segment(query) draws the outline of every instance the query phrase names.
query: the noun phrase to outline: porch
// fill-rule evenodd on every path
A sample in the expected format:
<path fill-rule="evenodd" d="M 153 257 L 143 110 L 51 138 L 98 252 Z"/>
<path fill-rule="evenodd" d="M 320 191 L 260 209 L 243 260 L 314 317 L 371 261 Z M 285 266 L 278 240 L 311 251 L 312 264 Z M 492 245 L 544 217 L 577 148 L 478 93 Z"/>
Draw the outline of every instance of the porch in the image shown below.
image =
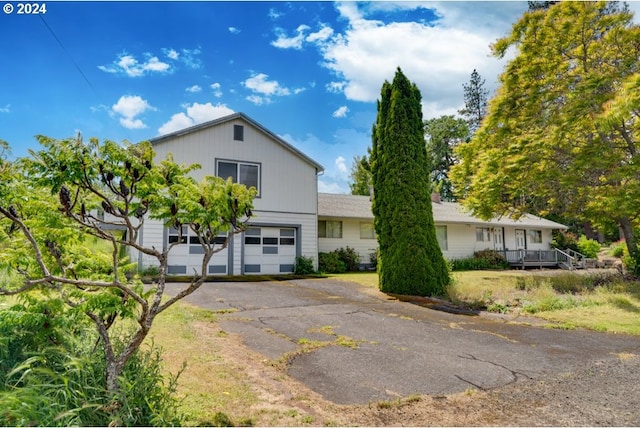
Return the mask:
<path fill-rule="evenodd" d="M 503 250 L 502 253 L 512 268 L 519 268 L 524 269 L 532 267 L 541 268 L 547 267 L 552 268 L 560 268 L 568 270 L 583 269 L 587 268 L 587 258 L 582 254 L 569 249 L 565 250 L 554 249 L 548 250 L 532 250 L 520 249 L 518 250 Z"/>

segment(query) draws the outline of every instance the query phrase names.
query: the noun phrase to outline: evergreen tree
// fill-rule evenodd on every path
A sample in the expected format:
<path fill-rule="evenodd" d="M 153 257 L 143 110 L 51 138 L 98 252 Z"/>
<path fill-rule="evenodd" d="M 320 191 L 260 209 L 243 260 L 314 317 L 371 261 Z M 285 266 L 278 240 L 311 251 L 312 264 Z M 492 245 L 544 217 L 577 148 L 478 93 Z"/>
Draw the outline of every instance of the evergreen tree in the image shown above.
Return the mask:
<path fill-rule="evenodd" d="M 471 75 L 469 83 L 463 85 L 465 107 L 459 111 L 467 123 L 471 134 L 474 134 L 479 127 L 486 114 L 487 108 L 489 91 L 484 87 L 485 81 L 479 74 L 475 68 Z"/>
<path fill-rule="evenodd" d="M 378 239 L 380 257 L 378 266 L 379 272 L 379 286 L 382 291 L 407 295 L 443 295 L 450 280 L 447 266 L 437 241 L 431 203 L 431 184 L 429 178 L 430 169 L 424 139 L 420 92 L 415 84 L 410 82 L 398 67 L 392 84 L 385 80 L 381 92 L 381 98 L 378 102 L 378 112 L 372 135 L 373 140 L 371 158 L 374 194 L 373 202 L 374 224 Z"/>

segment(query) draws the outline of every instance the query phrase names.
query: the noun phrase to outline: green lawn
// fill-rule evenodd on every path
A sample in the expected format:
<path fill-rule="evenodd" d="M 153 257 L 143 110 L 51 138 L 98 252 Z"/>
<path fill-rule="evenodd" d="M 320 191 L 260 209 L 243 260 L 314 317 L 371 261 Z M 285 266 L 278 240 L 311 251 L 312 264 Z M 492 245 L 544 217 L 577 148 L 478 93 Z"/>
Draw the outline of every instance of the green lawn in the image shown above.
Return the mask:
<path fill-rule="evenodd" d="M 640 282 L 624 281 L 609 272 L 573 273 L 562 271 L 467 271 L 452 273 L 453 280 L 449 290 L 449 298 L 452 302 L 474 308 L 503 313 L 519 313 L 537 317 L 548 321 L 559 328 L 583 328 L 602 331 L 640 335 Z M 373 272 L 360 272 L 330 275 L 331 278 L 355 282 L 370 287 L 377 287 L 377 274 Z"/>

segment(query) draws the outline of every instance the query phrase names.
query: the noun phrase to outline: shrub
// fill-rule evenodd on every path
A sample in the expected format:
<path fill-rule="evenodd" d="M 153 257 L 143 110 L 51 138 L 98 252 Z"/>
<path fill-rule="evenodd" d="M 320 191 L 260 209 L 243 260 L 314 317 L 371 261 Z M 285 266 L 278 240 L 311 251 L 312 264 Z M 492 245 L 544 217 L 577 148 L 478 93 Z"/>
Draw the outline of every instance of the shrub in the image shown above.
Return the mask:
<path fill-rule="evenodd" d="M 597 258 L 598 253 L 600 250 L 600 245 L 596 240 L 588 239 L 585 235 L 581 235 L 578 241 L 578 251 L 584 255 L 588 258 Z"/>
<path fill-rule="evenodd" d="M 303 256 L 298 256 L 295 260 L 294 274 L 299 275 L 307 275 L 315 273 L 313 265 L 313 259 L 309 257 Z"/>
<path fill-rule="evenodd" d="M 452 260 L 451 265 L 453 271 L 483 270 L 496 269 L 508 269 L 510 266 L 503 255 L 497 251 L 488 249 L 474 253 L 474 256 L 470 258 Z"/>
<path fill-rule="evenodd" d="M 351 272 L 354 271 L 358 271 L 360 268 L 360 257 L 356 250 L 348 246 L 345 248 L 341 248 L 336 251 L 340 260 L 346 265 L 346 270 Z"/>
<path fill-rule="evenodd" d="M 329 253 L 319 253 L 319 269 L 321 272 L 332 273 L 342 273 L 346 272 L 346 266 L 344 262 L 340 259 L 337 252 L 334 251 Z"/>
<path fill-rule="evenodd" d="M 341 248 L 328 253 L 319 253 L 319 267 L 320 271 L 328 273 L 343 273 L 349 271 L 358 271 L 360 267 L 360 257 L 356 251 L 348 246 L 345 248 Z"/>
<path fill-rule="evenodd" d="M 578 246 L 578 240 L 577 236 L 573 233 L 565 231 L 554 231 L 551 245 L 555 248 L 562 250 L 570 249 L 574 251 L 579 251 Z"/>
<path fill-rule="evenodd" d="M 128 362 L 123 371 L 118 393 L 113 397 L 107 388 L 104 374 L 106 365 L 102 346 L 96 346 L 97 336 L 94 329 L 71 311 L 64 311 L 62 303 L 56 300 L 38 300 L 31 298 L 0 312 L 0 400 L 0 426 L 38 425 L 43 426 L 79 426 L 140 425 L 149 426 L 178 425 L 181 421 L 174 396 L 176 377 L 166 380 L 161 365 L 162 360 L 159 350 L 153 346 L 139 350 Z M 123 335 L 114 339 L 114 346 L 124 346 Z"/>
<path fill-rule="evenodd" d="M 620 241 L 611 245 L 610 254 L 612 256 L 617 258 L 621 258 L 625 255 L 626 245 L 624 241 Z"/>

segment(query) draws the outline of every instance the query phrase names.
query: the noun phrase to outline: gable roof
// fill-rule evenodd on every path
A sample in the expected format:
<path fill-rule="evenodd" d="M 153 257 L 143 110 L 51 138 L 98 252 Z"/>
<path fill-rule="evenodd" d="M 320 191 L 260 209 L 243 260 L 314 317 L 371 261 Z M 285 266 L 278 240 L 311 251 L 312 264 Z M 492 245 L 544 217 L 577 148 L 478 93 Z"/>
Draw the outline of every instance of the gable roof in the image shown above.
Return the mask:
<path fill-rule="evenodd" d="M 238 112 L 232 114 L 186 128 L 167 134 L 156 137 L 149 140 L 152 145 L 158 144 L 165 141 L 184 135 L 220 125 L 234 120 L 241 119 L 254 127 L 283 147 L 297 156 L 315 168 L 317 173 L 324 171 L 324 167 L 284 140 L 242 112 Z"/>
<path fill-rule="evenodd" d="M 530 214 L 525 214 L 516 220 L 505 216 L 485 221 L 466 212 L 461 204 L 450 202 L 432 202 L 433 213 L 435 223 L 444 224 L 448 223 L 486 225 L 503 227 L 507 226 L 524 227 L 535 227 L 547 229 L 567 229 L 567 226 Z M 371 202 L 369 196 L 318 193 L 318 217 L 333 218 L 348 218 L 373 220 L 373 215 L 371 209 Z"/>

